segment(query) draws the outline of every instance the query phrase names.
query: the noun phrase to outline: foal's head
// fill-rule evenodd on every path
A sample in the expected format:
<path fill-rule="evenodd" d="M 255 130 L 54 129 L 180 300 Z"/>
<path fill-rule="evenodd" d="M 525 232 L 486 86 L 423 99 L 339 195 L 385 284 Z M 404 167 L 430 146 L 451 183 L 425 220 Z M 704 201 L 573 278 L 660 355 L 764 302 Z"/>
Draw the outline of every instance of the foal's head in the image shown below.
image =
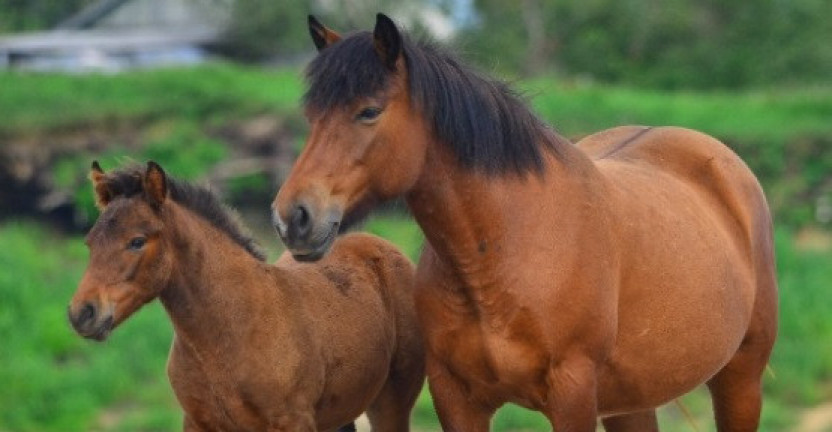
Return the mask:
<path fill-rule="evenodd" d="M 325 254 L 339 230 L 361 218 L 378 202 L 403 195 L 414 188 L 428 163 L 435 163 L 430 150 L 433 143 L 442 143 L 444 154 L 451 154 L 460 169 L 469 169 L 488 175 L 541 171 L 543 165 L 540 144 L 550 132 L 513 92 L 501 82 L 482 77 L 434 44 L 413 41 L 401 33 L 388 17 L 378 14 L 374 31 L 355 33 L 343 38 L 310 16 L 309 29 L 319 53 L 307 68 L 308 91 L 305 96 L 305 112 L 312 128 L 305 148 L 273 203 L 274 223 L 282 239 L 297 260 L 316 260 Z"/>
<path fill-rule="evenodd" d="M 194 242 L 206 237 L 201 230 L 214 228 L 225 235 L 237 248 L 228 249 L 228 253 L 245 253 L 260 261 L 265 261 L 265 256 L 243 227 L 239 224 L 235 213 L 223 205 L 210 190 L 168 177 L 159 165 L 149 161 L 145 167 L 133 166 L 106 174 L 95 161 L 90 174 L 101 215 L 85 239 L 90 251 L 90 263 L 69 306 L 69 319 L 78 333 L 85 337 L 102 340 L 117 326 L 143 305 L 156 297 L 171 284 L 174 272 L 183 270 L 183 252 L 195 249 Z M 226 251 L 222 244 L 208 244 L 210 252 Z M 188 218 L 184 220 L 175 216 L 180 210 L 188 212 Z M 196 224 L 190 216 L 203 219 L 208 225 Z M 196 260 L 208 260 L 204 252 L 198 252 Z M 187 262 L 191 268 L 199 268 L 200 262 Z"/>
<path fill-rule="evenodd" d="M 166 175 L 159 165 L 149 161 L 145 170 L 134 168 L 108 175 L 94 161 L 90 176 L 94 187 L 97 205 L 102 213 L 85 239 L 90 252 L 89 265 L 69 306 L 69 318 L 76 331 L 84 337 L 102 340 L 107 337 L 110 331 L 143 305 L 157 296 L 162 288 L 166 286 L 172 269 L 172 256 L 166 249 L 170 246 L 160 238 L 165 228 L 165 205 L 168 193 Z"/>
<path fill-rule="evenodd" d="M 85 239 L 90 251 L 90 263 L 69 306 L 69 320 L 81 336 L 102 340 L 116 326 L 171 285 L 174 271 L 181 272 L 187 268 L 196 275 L 202 262 L 211 258 L 207 254 L 247 254 L 260 261 L 265 261 L 265 256 L 239 223 L 235 213 L 223 205 L 209 189 L 167 177 L 161 166 L 149 161 L 146 167 L 134 166 L 105 174 L 97 163 L 93 163 L 90 177 L 94 186 L 96 202 L 102 213 Z M 225 235 L 231 242 L 210 243 L 197 250 L 196 243 L 207 238 L 217 239 L 204 233 L 212 228 Z M 179 214 L 187 214 L 183 220 Z M 222 265 L 222 259 L 214 265 Z M 206 224 L 195 222 L 202 219 Z"/>

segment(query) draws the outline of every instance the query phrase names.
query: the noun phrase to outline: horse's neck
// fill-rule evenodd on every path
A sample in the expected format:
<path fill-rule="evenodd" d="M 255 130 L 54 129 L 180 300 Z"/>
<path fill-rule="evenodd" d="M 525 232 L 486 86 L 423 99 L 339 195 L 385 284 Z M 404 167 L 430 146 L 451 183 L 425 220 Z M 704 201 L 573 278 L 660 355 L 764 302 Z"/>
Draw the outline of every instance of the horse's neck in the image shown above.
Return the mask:
<path fill-rule="evenodd" d="M 176 260 L 169 285 L 161 293 L 160 300 L 169 314 L 178 338 L 194 348 L 206 344 L 224 344 L 234 340 L 247 324 L 258 318 L 253 315 L 260 294 L 268 291 L 265 287 L 270 279 L 269 270 L 264 269 L 264 264 L 255 259 L 209 223 L 179 207 L 172 210 L 174 221 L 169 225 L 177 227 L 168 247 L 176 247 Z"/>
<path fill-rule="evenodd" d="M 524 177 L 512 174 L 489 176 L 459 166 L 454 155 L 434 144 L 428 154 L 424 171 L 417 184 L 406 197 L 408 205 L 432 248 L 462 288 L 471 290 L 466 294 L 476 300 L 487 293 L 489 288 L 503 286 L 506 282 L 505 259 L 508 254 L 516 255 L 522 252 L 516 249 L 523 236 L 534 235 L 534 231 L 525 229 L 533 225 L 545 224 L 572 211 L 567 205 L 557 204 L 544 208 L 553 201 L 550 197 L 574 192 L 575 185 L 584 182 L 585 175 L 592 175 L 593 165 L 583 153 L 572 147 L 564 149 L 565 155 L 562 161 L 547 153 L 547 170 L 542 176 L 531 172 Z"/>

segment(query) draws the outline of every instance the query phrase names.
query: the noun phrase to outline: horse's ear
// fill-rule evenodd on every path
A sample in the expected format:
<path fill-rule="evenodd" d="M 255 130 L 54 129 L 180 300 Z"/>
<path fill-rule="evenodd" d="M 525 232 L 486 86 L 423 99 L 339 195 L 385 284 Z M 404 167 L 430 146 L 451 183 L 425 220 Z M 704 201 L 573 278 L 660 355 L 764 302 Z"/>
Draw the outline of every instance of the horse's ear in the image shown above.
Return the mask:
<path fill-rule="evenodd" d="M 94 161 L 93 160 L 89 177 L 93 185 L 95 196 L 95 203 L 99 210 L 103 210 L 110 201 L 111 201 L 112 197 L 111 191 L 104 180 L 105 174 L 98 161 Z"/>
<path fill-rule="evenodd" d="M 167 182 L 166 175 L 162 168 L 156 162 L 150 161 L 147 164 L 147 169 L 143 181 L 143 187 L 145 196 L 148 202 L 153 206 L 157 208 L 163 204 L 167 196 Z"/>
<path fill-rule="evenodd" d="M 334 31 L 326 27 L 317 20 L 313 15 L 308 15 L 308 25 L 310 34 L 315 45 L 319 52 L 328 46 L 333 44 L 341 39 L 340 35 Z"/>
<path fill-rule="evenodd" d="M 394 22 L 386 15 L 379 13 L 377 17 L 376 25 L 373 33 L 374 39 L 374 46 L 382 62 L 391 70 L 395 70 L 397 61 L 401 53 L 402 47 L 402 40 L 401 35 Z"/>

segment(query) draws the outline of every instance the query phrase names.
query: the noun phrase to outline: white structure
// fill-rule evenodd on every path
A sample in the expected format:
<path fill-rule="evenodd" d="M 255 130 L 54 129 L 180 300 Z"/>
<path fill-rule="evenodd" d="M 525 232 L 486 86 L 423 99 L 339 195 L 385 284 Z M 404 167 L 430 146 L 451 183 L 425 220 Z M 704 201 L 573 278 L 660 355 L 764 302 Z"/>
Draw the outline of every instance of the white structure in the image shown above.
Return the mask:
<path fill-rule="evenodd" d="M 14 67 L 41 70 L 85 71 L 89 70 L 114 71 L 126 68 L 166 64 L 194 63 L 200 61 L 207 55 L 206 50 L 216 42 L 230 21 L 233 0 L 102 0 L 82 10 L 50 31 L 0 37 L 0 67 Z"/>

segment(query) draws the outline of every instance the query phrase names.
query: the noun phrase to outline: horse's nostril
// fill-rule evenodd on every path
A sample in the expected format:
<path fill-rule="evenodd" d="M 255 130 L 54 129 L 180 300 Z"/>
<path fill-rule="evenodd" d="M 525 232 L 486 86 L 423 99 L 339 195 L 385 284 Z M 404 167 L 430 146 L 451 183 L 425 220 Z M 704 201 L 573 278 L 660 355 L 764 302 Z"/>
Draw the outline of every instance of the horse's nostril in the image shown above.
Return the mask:
<path fill-rule="evenodd" d="M 95 318 L 96 311 L 94 306 L 90 303 L 86 303 L 83 307 L 78 317 L 78 324 L 82 324 L 91 320 Z"/>
<path fill-rule="evenodd" d="M 303 238 L 308 234 L 311 228 L 311 219 L 309 210 L 303 205 L 298 205 L 293 211 L 291 217 L 291 224 L 295 229 L 298 237 Z"/>

